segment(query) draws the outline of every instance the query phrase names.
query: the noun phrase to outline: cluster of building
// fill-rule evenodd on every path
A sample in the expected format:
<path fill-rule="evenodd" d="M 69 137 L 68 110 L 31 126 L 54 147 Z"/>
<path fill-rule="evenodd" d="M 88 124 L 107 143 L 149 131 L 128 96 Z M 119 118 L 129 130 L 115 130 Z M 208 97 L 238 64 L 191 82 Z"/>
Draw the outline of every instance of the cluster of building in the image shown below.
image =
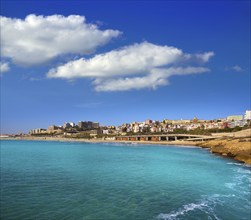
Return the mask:
<path fill-rule="evenodd" d="M 239 127 L 243 127 L 248 124 L 250 124 L 251 115 L 251 111 L 250 110 L 246 111 L 245 116 L 241 115 L 235 115 L 229 116 L 226 118 L 217 119 L 213 120 L 200 120 L 195 117 L 194 119 L 190 120 L 168 120 L 166 119 L 162 121 L 157 121 L 149 120 L 149 119 L 144 122 L 135 122 L 128 124 L 122 124 L 124 125 L 118 127 L 119 132 L 123 132 L 130 133 L 128 132 L 137 133 L 158 133 L 156 132 L 163 133 L 173 132 L 177 129 L 182 129 L 188 131 L 198 129 L 205 129 L 207 130 L 212 129 L 216 129 L 233 128 L 239 126 Z"/>
<path fill-rule="evenodd" d="M 86 134 L 91 136 L 102 135 L 125 135 L 129 133 L 168 133 L 173 132 L 177 129 L 182 129 L 188 131 L 198 129 L 203 129 L 207 130 L 214 129 L 223 129 L 228 128 L 243 127 L 246 125 L 250 126 L 251 114 L 251 110 L 247 110 L 244 115 L 231 115 L 226 118 L 222 118 L 213 120 L 200 120 L 196 117 L 191 120 L 171 120 L 165 119 L 161 121 L 152 120 L 148 119 L 143 122 L 135 122 L 123 124 L 119 126 L 100 126 L 98 122 L 84 121 L 79 121 L 77 125 L 73 122 L 67 122 L 60 126 L 52 125 L 47 128 L 49 129 L 34 129 L 29 132 L 31 134 L 62 134 L 66 135 L 81 134 Z"/>
<path fill-rule="evenodd" d="M 99 124 L 98 122 L 86 121 L 79 121 L 77 125 L 73 122 L 65 122 L 63 125 L 59 126 L 55 125 L 51 125 L 46 129 L 41 128 L 37 129 L 33 129 L 28 133 L 31 134 L 56 134 L 54 133 L 62 134 L 60 133 L 69 134 L 77 133 L 79 132 L 86 131 L 90 132 L 91 131 L 96 131 L 100 129 Z"/>

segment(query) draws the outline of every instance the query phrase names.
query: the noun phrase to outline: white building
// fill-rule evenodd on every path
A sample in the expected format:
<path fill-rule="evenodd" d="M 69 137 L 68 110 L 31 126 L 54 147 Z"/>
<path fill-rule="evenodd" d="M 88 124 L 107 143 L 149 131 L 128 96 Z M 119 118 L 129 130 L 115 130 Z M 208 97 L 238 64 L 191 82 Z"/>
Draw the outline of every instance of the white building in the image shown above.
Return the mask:
<path fill-rule="evenodd" d="M 102 130 L 102 133 L 105 134 L 109 134 L 109 130 L 107 128 L 106 130 Z"/>
<path fill-rule="evenodd" d="M 138 133 L 140 130 L 139 125 L 135 125 L 133 129 L 133 131 L 134 133 Z"/>
<path fill-rule="evenodd" d="M 75 123 L 73 122 L 69 122 L 70 126 L 73 127 L 75 126 Z"/>
<path fill-rule="evenodd" d="M 246 110 L 244 118 L 246 120 L 251 120 L 251 110 Z"/>
<path fill-rule="evenodd" d="M 243 120 L 243 115 L 232 115 L 227 117 L 227 121 L 236 121 Z"/>

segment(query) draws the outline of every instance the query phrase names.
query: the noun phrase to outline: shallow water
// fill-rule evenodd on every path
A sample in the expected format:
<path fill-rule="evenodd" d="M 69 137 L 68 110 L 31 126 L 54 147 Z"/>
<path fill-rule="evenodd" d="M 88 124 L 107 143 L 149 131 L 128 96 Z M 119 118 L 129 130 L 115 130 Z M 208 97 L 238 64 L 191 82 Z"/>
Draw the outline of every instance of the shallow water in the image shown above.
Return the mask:
<path fill-rule="evenodd" d="M 1 219 L 122 219 L 127 220 L 132 219 L 167 219 L 250 219 L 251 195 L 250 191 L 251 181 L 251 169 L 235 161 L 210 154 L 207 150 L 196 148 L 187 148 L 144 145 L 116 144 L 100 144 L 63 142 L 23 141 L 7 141 L 1 141 Z"/>

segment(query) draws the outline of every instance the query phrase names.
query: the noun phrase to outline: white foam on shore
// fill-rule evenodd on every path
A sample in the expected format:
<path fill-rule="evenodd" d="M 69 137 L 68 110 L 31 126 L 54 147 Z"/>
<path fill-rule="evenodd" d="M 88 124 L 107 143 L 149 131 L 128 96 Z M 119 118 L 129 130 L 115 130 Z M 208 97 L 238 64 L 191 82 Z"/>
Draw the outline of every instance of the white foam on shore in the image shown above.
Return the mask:
<path fill-rule="evenodd" d="M 102 142 L 103 145 L 118 146 L 140 146 L 143 144 L 128 142 L 129 143 L 123 142 Z"/>
<path fill-rule="evenodd" d="M 239 166 L 243 166 L 245 164 L 233 162 L 228 162 L 227 164 Z"/>
<path fill-rule="evenodd" d="M 248 167 L 246 168 L 251 168 L 251 164 L 244 164 L 243 166 Z"/>
<path fill-rule="evenodd" d="M 195 149 L 193 148 L 199 149 L 203 149 L 198 147 L 199 146 L 188 145 L 167 145 L 171 147 L 172 146 L 172 147 L 183 148 L 192 148 Z M 162 144 L 162 146 L 163 146 L 163 145 Z"/>

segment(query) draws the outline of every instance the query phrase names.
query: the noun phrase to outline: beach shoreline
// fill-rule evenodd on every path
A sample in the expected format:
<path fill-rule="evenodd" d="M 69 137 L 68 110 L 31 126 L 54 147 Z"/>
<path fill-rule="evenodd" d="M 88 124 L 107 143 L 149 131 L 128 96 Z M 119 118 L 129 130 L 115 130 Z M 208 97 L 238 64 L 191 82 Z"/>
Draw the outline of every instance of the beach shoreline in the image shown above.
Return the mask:
<path fill-rule="evenodd" d="M 115 143 L 128 144 L 133 144 L 154 145 L 158 145 L 165 146 L 170 145 L 180 147 L 195 147 L 209 149 L 211 153 L 212 153 L 226 157 L 231 158 L 240 162 L 248 164 L 251 164 L 251 137 L 249 136 L 246 137 L 240 136 L 229 137 L 229 136 L 213 140 L 205 141 L 187 141 L 183 140 L 169 141 L 123 141 L 107 139 L 108 140 L 100 139 L 89 139 L 77 138 L 79 139 L 74 138 L 54 137 L 36 137 L 27 136 L 23 137 L 1 137 L 0 140 L 9 140 L 40 141 L 48 141 L 71 142 L 94 143 L 110 143 L 117 144 Z"/>
<path fill-rule="evenodd" d="M 78 138 L 74 138 L 54 137 L 32 137 L 29 136 L 25 137 L 12 137 L 0 138 L 0 140 L 21 140 L 40 141 L 52 141 L 71 142 L 77 142 L 96 143 L 123 143 L 144 144 L 153 145 L 151 144 L 158 145 L 174 145 L 195 146 L 196 148 L 196 142 L 192 141 L 150 141 L 124 141 L 108 139 L 107 140 L 99 139 L 90 139 Z"/>

